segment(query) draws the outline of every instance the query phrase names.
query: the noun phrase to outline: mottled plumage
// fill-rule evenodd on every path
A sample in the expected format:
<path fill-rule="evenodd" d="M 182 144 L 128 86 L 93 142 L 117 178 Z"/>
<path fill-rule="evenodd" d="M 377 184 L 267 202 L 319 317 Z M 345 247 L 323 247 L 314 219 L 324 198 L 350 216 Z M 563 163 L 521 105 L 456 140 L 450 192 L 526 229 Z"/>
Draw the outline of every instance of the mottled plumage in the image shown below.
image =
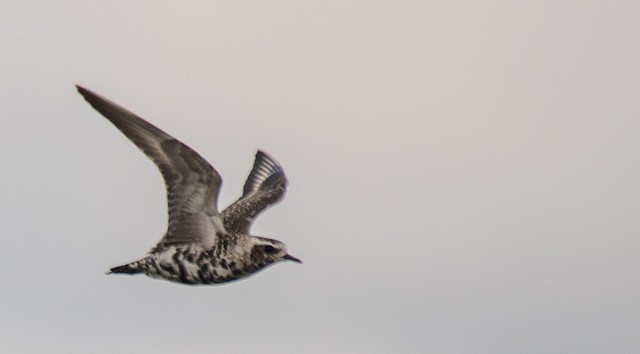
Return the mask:
<path fill-rule="evenodd" d="M 155 163 L 163 176 L 167 190 L 168 218 L 167 232 L 147 256 L 137 261 L 111 269 L 111 273 L 145 274 L 151 277 L 188 284 L 207 284 L 228 282 L 251 275 L 269 265 L 286 260 L 302 263 L 288 253 L 284 243 L 272 239 L 250 235 L 250 228 L 257 215 L 272 205 L 282 200 L 287 189 L 287 180 L 284 171 L 276 161 L 262 151 L 258 151 L 253 168 L 247 180 L 241 197 L 221 213 L 218 212 L 217 201 L 222 179 L 215 169 L 196 152 L 173 137 L 120 106 L 78 85 L 78 90 L 91 105 L 112 123 Z"/>

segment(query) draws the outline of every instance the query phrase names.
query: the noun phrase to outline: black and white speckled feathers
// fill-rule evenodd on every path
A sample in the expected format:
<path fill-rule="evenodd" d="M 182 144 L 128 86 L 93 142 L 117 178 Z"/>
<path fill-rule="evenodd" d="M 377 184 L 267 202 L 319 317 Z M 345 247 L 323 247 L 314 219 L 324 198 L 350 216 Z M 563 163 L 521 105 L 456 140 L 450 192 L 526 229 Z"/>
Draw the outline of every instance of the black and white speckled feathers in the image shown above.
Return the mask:
<path fill-rule="evenodd" d="M 301 262 L 296 258 L 288 254 L 285 244 L 276 240 L 250 235 L 250 228 L 257 215 L 284 198 L 288 182 L 284 171 L 275 160 L 262 151 L 258 151 L 253 168 L 247 180 L 241 197 L 221 213 L 218 212 L 217 201 L 222 179 L 215 169 L 196 152 L 168 134 L 120 106 L 88 90 L 78 86 L 78 90 L 91 105 L 112 123 L 155 163 L 163 176 L 167 191 L 168 215 L 168 229 L 164 236 L 146 257 L 134 262 L 111 269 L 111 273 L 137 274 L 143 273 L 151 277 L 187 284 L 213 284 L 237 280 L 253 274 L 269 265 L 286 260 Z"/>

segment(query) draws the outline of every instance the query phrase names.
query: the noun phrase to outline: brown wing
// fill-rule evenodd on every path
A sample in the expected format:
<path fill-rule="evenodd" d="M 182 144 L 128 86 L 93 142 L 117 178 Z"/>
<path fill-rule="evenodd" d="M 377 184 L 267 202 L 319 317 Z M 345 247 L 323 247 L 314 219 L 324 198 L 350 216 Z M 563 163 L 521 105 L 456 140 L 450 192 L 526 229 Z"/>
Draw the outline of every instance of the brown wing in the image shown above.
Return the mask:
<path fill-rule="evenodd" d="M 88 90 L 78 86 L 78 90 L 93 107 L 111 122 L 154 162 L 159 169 L 164 179 L 167 191 L 168 213 L 168 231 L 152 251 L 160 250 L 169 245 L 187 243 L 198 243 L 208 248 L 212 247 L 217 237 L 226 233 L 217 209 L 218 194 L 222 181 L 220 176 L 212 166 L 194 151 L 176 139 L 126 109 Z"/>
<path fill-rule="evenodd" d="M 258 151 L 256 155 L 255 162 L 252 170 L 249 175 L 244 187 L 243 194 L 240 198 L 221 213 L 224 225 L 227 230 L 233 233 L 249 234 L 251 226 L 257 215 L 272 205 L 282 200 L 285 194 L 288 182 L 283 169 L 275 160 L 262 151 Z"/>

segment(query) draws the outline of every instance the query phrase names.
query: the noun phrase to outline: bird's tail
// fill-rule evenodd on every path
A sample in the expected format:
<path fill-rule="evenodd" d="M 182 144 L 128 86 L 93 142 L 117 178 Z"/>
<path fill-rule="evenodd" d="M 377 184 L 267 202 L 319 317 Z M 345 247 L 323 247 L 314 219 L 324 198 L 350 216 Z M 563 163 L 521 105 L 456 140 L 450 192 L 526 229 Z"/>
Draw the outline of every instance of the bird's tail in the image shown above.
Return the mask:
<path fill-rule="evenodd" d="M 124 265 L 115 267 L 111 269 L 110 270 L 107 274 L 113 274 L 111 273 L 120 274 L 135 274 L 143 272 L 141 271 L 143 270 L 139 268 L 139 262 L 135 262 Z"/>

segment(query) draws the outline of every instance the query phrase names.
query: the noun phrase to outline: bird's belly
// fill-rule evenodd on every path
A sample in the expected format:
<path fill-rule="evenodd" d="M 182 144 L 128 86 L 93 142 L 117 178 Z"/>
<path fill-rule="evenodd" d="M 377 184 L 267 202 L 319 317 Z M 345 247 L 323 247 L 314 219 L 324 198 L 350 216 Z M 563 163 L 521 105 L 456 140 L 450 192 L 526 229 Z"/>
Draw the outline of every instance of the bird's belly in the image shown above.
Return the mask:
<path fill-rule="evenodd" d="M 161 252 L 150 255 L 147 259 L 145 270 L 146 275 L 150 277 L 188 284 L 211 284 L 228 282 L 239 279 L 247 275 L 235 266 L 236 262 L 227 260 L 223 260 L 213 257 L 213 252 L 206 251 L 201 249 L 173 247 Z"/>

